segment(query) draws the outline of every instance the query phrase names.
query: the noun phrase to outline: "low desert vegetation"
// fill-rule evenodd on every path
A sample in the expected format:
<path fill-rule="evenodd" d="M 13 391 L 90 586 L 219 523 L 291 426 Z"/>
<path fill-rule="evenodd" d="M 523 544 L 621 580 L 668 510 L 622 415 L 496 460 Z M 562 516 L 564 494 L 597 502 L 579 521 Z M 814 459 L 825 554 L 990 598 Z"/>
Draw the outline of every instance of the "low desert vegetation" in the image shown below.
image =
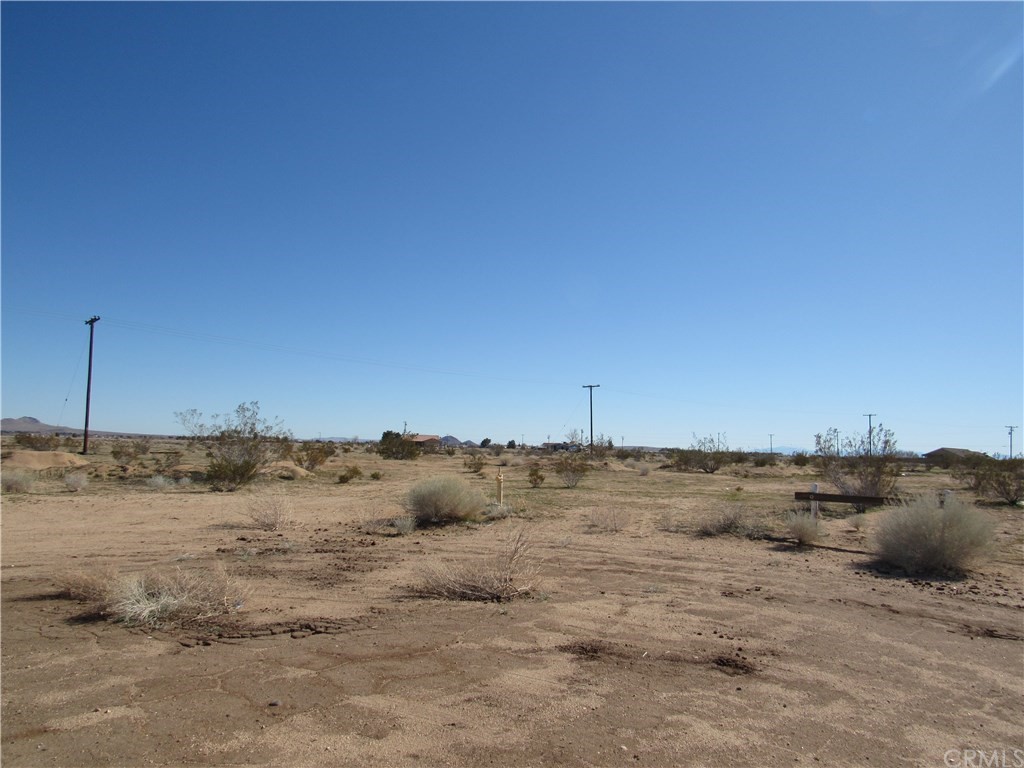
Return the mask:
<path fill-rule="evenodd" d="M 900 475 L 900 455 L 893 432 L 880 423 L 868 435 L 853 435 L 843 440 L 841 449 L 838 431 L 833 427 L 815 436 L 816 449 L 815 456 L 825 478 L 843 494 L 862 496 L 889 497 L 895 495 L 897 482 Z M 867 505 L 859 504 L 854 506 L 858 512 L 866 512 Z"/>
<path fill-rule="evenodd" d="M 80 492 L 89 486 L 89 479 L 86 474 L 79 472 L 77 473 L 65 475 L 64 480 L 65 487 L 72 492 Z"/>
<path fill-rule="evenodd" d="M 705 518 L 698 523 L 695 534 L 701 537 L 713 537 L 725 535 L 742 535 L 746 527 L 744 510 L 738 506 Z"/>
<path fill-rule="evenodd" d="M 629 517 L 628 513 L 622 510 L 612 507 L 603 507 L 590 512 L 587 517 L 587 522 L 589 530 L 593 532 L 614 533 L 621 531 L 628 521 Z"/>
<path fill-rule="evenodd" d="M 881 518 L 875 535 L 876 553 L 880 562 L 900 567 L 910 574 L 955 574 L 964 572 L 969 564 L 987 552 L 993 541 L 994 524 L 984 513 L 949 494 L 944 500 L 933 497 L 917 497 L 904 506 L 887 510 Z"/>
<path fill-rule="evenodd" d="M 789 537 L 795 540 L 796 544 L 801 547 L 810 545 L 815 543 L 821 538 L 822 534 L 819 518 L 808 512 L 800 510 L 794 510 L 787 514 L 785 521 L 785 529 Z"/>
<path fill-rule="evenodd" d="M 431 478 L 418 484 L 409 492 L 407 501 L 408 509 L 419 525 L 444 525 L 453 523 L 475 521 L 481 517 L 487 502 L 479 491 L 458 478 L 449 476 Z"/>
<path fill-rule="evenodd" d="M 168 490 L 176 486 L 174 480 L 163 475 L 154 475 L 145 479 L 144 484 L 148 489 L 161 491 Z"/>
<path fill-rule="evenodd" d="M 586 458 L 578 454 L 565 454 L 554 462 L 553 469 L 563 483 L 566 488 L 575 488 L 583 478 L 592 468 Z"/>
<path fill-rule="evenodd" d="M 867 515 L 864 513 L 857 513 L 846 518 L 846 520 L 853 530 L 859 532 L 863 530 L 867 523 Z"/>
<path fill-rule="evenodd" d="M 55 435 L 46 435 L 22 432 L 14 435 L 14 442 L 20 448 L 37 451 L 55 451 L 60 449 L 61 445 L 61 439 Z"/>
<path fill-rule="evenodd" d="M 111 444 L 110 452 L 113 459 L 120 464 L 130 464 L 150 453 L 152 442 L 150 438 L 128 440 L 124 439 L 114 440 Z"/>
<path fill-rule="evenodd" d="M 277 422 L 268 421 L 260 416 L 258 401 L 239 404 L 232 415 L 214 415 L 212 423 L 204 424 L 202 414 L 194 409 L 176 413 L 176 418 L 193 441 L 207 445 L 210 461 L 206 477 L 214 490 L 233 491 L 254 481 L 263 469 L 286 453 L 291 448 L 291 435 Z"/>
<path fill-rule="evenodd" d="M 965 483 L 968 488 L 991 499 L 1005 502 L 1010 505 L 1019 504 L 1024 498 L 1024 459 L 995 459 L 981 456 L 963 460 L 951 468 L 951 475 L 959 482 Z"/>
<path fill-rule="evenodd" d="M 546 478 L 547 477 L 543 474 L 539 465 L 534 465 L 529 468 L 527 479 L 529 484 L 532 488 L 537 488 L 541 486 Z"/>
<path fill-rule="evenodd" d="M 242 606 L 247 595 L 247 589 L 227 573 L 222 566 L 209 569 L 175 569 L 171 571 L 150 571 L 138 574 L 120 574 L 110 569 L 89 573 L 69 574 L 60 579 L 61 592 L 68 597 L 85 604 L 90 613 L 131 626 L 158 627 L 173 625 L 192 625 L 236 611 Z"/>
<path fill-rule="evenodd" d="M 280 496 L 267 494 L 254 496 L 249 502 L 245 514 L 253 526 L 263 531 L 278 531 L 293 526 L 294 518 L 290 504 L 284 497 Z"/>
<path fill-rule="evenodd" d="M 476 559 L 466 563 L 451 564 L 427 570 L 424 574 L 422 584 L 413 590 L 422 597 L 456 600 L 494 602 L 505 602 L 536 591 L 538 587 L 537 576 L 537 564 L 532 555 L 529 539 L 521 529 L 505 540 L 502 552 L 495 556 Z"/>
<path fill-rule="evenodd" d="M 421 455 L 421 448 L 419 444 L 408 438 L 414 435 L 405 435 L 392 430 L 388 430 L 383 432 L 380 440 L 377 445 L 376 449 L 381 458 L 392 460 L 414 460 Z"/>
<path fill-rule="evenodd" d="M 345 470 L 340 473 L 337 482 L 339 484 L 345 484 L 351 481 L 362 477 L 363 473 L 361 469 L 356 465 L 349 465 Z"/>
<path fill-rule="evenodd" d="M 333 442 L 307 441 L 292 449 L 292 458 L 297 465 L 308 471 L 313 471 L 324 465 L 329 459 L 337 454 L 337 448 Z"/>
<path fill-rule="evenodd" d="M 2 472 L 2 479 L 0 482 L 5 493 L 27 493 L 31 491 L 33 487 L 35 479 L 34 475 L 28 472 L 17 470 L 6 470 Z"/>
<path fill-rule="evenodd" d="M 483 471 L 486 461 L 483 455 L 478 453 L 470 453 L 464 457 L 463 464 L 467 470 L 473 473 L 479 473 Z"/>

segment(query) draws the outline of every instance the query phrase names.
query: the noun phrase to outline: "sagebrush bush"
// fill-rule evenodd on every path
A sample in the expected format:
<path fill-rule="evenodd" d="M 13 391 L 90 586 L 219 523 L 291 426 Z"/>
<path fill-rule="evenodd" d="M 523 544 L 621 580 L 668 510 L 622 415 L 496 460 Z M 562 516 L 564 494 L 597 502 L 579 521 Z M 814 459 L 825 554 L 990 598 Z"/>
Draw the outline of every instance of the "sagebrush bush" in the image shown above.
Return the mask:
<path fill-rule="evenodd" d="M 904 506 L 888 510 L 881 518 L 875 534 L 876 554 L 881 562 L 898 566 L 912 574 L 939 574 L 963 571 L 970 562 L 986 552 L 991 544 L 994 530 L 992 522 L 983 512 L 950 495 L 941 503 L 937 498 L 921 497 L 914 499 Z"/>
<path fill-rule="evenodd" d="M 785 519 L 785 525 L 788 535 L 796 540 L 797 546 L 804 546 L 817 542 L 822 534 L 818 518 L 808 512 L 798 511 L 791 511 Z"/>
<path fill-rule="evenodd" d="M 480 492 L 458 478 L 452 477 L 435 477 L 417 484 L 410 492 L 407 501 L 409 510 L 419 524 L 441 525 L 478 519 L 486 506 L 486 500 Z"/>

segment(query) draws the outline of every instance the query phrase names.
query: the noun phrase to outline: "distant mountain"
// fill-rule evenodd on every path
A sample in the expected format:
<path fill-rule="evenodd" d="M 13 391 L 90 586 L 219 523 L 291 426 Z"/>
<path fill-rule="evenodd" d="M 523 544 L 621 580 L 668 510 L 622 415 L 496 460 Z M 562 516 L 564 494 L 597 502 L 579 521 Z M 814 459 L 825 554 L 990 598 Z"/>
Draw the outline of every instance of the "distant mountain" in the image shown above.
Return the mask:
<path fill-rule="evenodd" d="M 33 417 L 24 416 L 17 418 L 3 418 L 0 422 L 0 430 L 4 433 L 31 432 L 29 433 L 47 434 L 58 432 L 69 432 L 76 431 L 71 428 L 49 425 L 44 423 Z"/>
<path fill-rule="evenodd" d="M 443 446 L 453 446 L 457 447 L 462 445 L 462 442 L 457 438 L 450 435 L 446 435 L 440 438 L 440 444 Z"/>
<path fill-rule="evenodd" d="M 81 427 L 54 426 L 44 423 L 33 417 L 20 417 L 18 418 L 6 418 L 0 419 L 0 432 L 7 434 L 19 433 L 52 434 L 57 433 L 75 435 L 81 435 L 83 431 Z M 143 434 L 105 431 L 90 429 L 90 435 L 113 437 L 117 436 L 130 437 L 143 437 L 148 436 Z"/>

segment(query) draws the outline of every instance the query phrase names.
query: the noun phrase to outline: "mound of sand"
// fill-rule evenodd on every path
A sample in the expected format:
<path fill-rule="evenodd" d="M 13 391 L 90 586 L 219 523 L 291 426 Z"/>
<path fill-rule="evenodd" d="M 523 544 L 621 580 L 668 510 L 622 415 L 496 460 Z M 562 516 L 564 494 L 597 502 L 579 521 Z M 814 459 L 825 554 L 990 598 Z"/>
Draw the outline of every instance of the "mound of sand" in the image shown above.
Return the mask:
<path fill-rule="evenodd" d="M 36 471 L 59 468 L 73 468 L 88 465 L 89 460 L 79 455 L 57 451 L 13 451 L 9 456 L 3 459 L 3 468 L 15 468 Z"/>
<path fill-rule="evenodd" d="M 288 461 L 278 461 L 269 465 L 263 472 L 274 476 L 280 479 L 289 479 L 294 480 L 304 478 L 309 476 L 313 473 Z"/>

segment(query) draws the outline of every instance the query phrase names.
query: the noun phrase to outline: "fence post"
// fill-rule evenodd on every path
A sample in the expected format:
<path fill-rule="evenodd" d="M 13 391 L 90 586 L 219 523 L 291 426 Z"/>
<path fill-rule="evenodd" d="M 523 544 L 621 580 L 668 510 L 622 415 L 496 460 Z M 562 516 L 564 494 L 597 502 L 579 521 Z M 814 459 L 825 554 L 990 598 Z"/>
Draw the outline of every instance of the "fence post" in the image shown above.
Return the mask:
<path fill-rule="evenodd" d="M 496 489 L 497 501 L 498 505 L 503 505 L 503 476 L 499 468 L 499 470 L 496 479 Z"/>
<path fill-rule="evenodd" d="M 816 500 L 811 500 L 811 517 L 817 519 L 819 516 L 819 502 Z M 819 489 L 818 483 L 812 483 L 811 488 L 811 493 L 817 494 Z"/>

